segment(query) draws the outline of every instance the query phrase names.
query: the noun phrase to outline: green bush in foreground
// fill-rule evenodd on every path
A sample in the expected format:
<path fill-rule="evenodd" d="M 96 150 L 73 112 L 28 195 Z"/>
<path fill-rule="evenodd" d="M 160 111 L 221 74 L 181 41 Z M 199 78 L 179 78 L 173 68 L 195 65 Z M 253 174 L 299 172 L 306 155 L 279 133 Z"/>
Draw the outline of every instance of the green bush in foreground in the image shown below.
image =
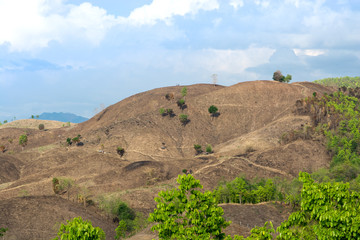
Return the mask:
<path fill-rule="evenodd" d="M 77 217 L 72 220 L 71 221 L 67 220 L 67 224 L 61 224 L 61 226 L 58 233 L 58 237 L 54 238 L 54 240 L 76 240 L 80 239 L 85 240 L 105 240 L 105 234 L 103 230 L 101 228 L 97 227 L 93 227 L 90 221 L 83 221 L 81 217 Z"/>

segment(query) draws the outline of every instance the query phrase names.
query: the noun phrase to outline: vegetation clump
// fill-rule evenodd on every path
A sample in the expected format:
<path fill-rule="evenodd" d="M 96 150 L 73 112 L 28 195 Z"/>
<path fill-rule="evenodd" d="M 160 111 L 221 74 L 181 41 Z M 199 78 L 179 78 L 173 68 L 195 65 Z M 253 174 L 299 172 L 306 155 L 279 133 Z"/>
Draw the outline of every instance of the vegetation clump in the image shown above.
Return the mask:
<path fill-rule="evenodd" d="M 45 128 L 44 124 L 39 124 L 38 129 L 40 130 L 44 130 Z"/>
<path fill-rule="evenodd" d="M 341 87 L 351 88 L 356 89 L 354 88 L 360 87 L 360 76 L 351 77 L 347 76 L 343 77 L 327 78 L 324 79 L 316 80 L 313 82 L 319 84 L 326 86 L 332 87 L 343 88 Z"/>
<path fill-rule="evenodd" d="M 274 72 L 273 76 L 273 80 L 275 81 L 289 83 L 292 78 L 293 77 L 289 74 L 288 73 L 286 77 L 282 74 L 280 70 L 276 70 L 278 71 Z"/>
<path fill-rule="evenodd" d="M 22 134 L 24 135 L 20 135 L 19 140 L 19 145 L 22 145 L 20 146 L 25 147 L 26 146 L 28 142 L 28 138 L 26 134 Z"/>
<path fill-rule="evenodd" d="M 198 144 L 194 144 L 194 148 L 196 152 L 196 154 L 199 154 L 203 152 L 202 150 L 202 146 Z"/>
<path fill-rule="evenodd" d="M 189 115 L 184 114 L 180 114 L 179 117 L 180 122 L 185 126 L 189 121 L 188 116 Z"/>
<path fill-rule="evenodd" d="M 87 220 L 88 221 L 83 221 L 81 217 L 77 217 L 71 220 L 67 220 L 67 224 L 61 224 L 59 231 L 57 235 L 59 235 L 53 240 L 70 239 L 68 240 L 82 239 L 105 240 L 105 234 L 104 232 L 101 228 L 97 227 L 93 228 L 91 221 Z"/>
<path fill-rule="evenodd" d="M 211 154 L 209 153 L 213 153 L 213 150 L 211 144 L 207 144 L 206 149 L 205 148 L 206 153 Z"/>
<path fill-rule="evenodd" d="M 185 106 L 185 100 L 183 99 L 179 99 L 177 102 L 178 107 L 182 110 L 185 109 L 186 104 Z"/>
<path fill-rule="evenodd" d="M 208 108 L 208 111 L 211 115 L 213 118 L 218 116 L 219 114 L 218 112 L 218 108 L 216 106 L 212 105 Z"/>
<path fill-rule="evenodd" d="M 118 154 L 122 157 L 125 153 L 125 149 L 124 148 L 119 146 L 119 148 L 118 146 L 116 150 Z"/>

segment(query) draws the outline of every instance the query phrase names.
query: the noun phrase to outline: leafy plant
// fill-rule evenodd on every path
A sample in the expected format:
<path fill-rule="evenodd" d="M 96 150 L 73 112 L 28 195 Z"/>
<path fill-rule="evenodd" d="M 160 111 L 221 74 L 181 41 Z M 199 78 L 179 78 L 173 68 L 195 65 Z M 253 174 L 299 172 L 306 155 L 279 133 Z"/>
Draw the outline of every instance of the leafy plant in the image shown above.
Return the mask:
<path fill-rule="evenodd" d="M 117 147 L 117 150 L 116 150 L 119 155 L 122 156 L 124 155 L 125 151 L 125 149 L 121 147 Z"/>
<path fill-rule="evenodd" d="M 0 228 L 0 237 L 4 236 L 4 233 L 9 229 L 5 228 Z"/>
<path fill-rule="evenodd" d="M 213 150 L 211 144 L 207 144 L 205 151 L 208 153 L 213 153 Z"/>
<path fill-rule="evenodd" d="M 185 126 L 188 122 L 189 120 L 188 119 L 188 115 L 184 114 L 180 114 L 179 117 L 180 122 Z"/>
<path fill-rule="evenodd" d="M 184 109 L 185 104 L 185 100 L 183 99 L 179 99 L 177 102 L 178 107 L 182 110 Z"/>
<path fill-rule="evenodd" d="M 159 112 L 162 116 L 166 116 L 166 112 L 164 108 L 160 108 L 159 111 Z"/>
<path fill-rule="evenodd" d="M 72 138 L 72 142 L 77 143 L 81 142 L 80 141 L 80 139 L 77 135 L 77 137 Z"/>
<path fill-rule="evenodd" d="M 70 146 L 72 143 L 71 138 L 67 138 L 66 141 L 68 146 Z"/>
<path fill-rule="evenodd" d="M 194 148 L 196 152 L 196 154 L 198 154 L 202 153 L 202 146 L 198 144 L 194 144 Z"/>
<path fill-rule="evenodd" d="M 210 116 L 215 117 L 218 115 L 218 108 L 216 106 L 212 105 L 208 108 L 208 112 L 212 115 Z"/>
<path fill-rule="evenodd" d="M 24 134 L 20 136 L 19 139 L 19 145 L 22 145 L 20 146 L 25 147 L 27 145 L 28 141 L 27 135 L 25 134 Z"/>
<path fill-rule="evenodd" d="M 288 73 L 286 77 L 282 74 L 280 70 L 276 70 L 278 71 L 274 72 L 273 76 L 273 80 L 275 81 L 289 83 L 292 78 L 293 77 L 289 74 Z"/>
<path fill-rule="evenodd" d="M 223 239 L 225 235 L 221 230 L 229 226 L 230 222 L 226 222 L 222 216 L 223 214 L 223 209 L 217 205 L 212 192 L 208 191 L 203 192 L 197 189 L 203 188 L 199 180 L 195 179 L 191 174 L 187 175 L 179 175 L 177 181 L 179 184 L 179 188 L 159 192 L 159 197 L 155 198 L 157 205 L 153 213 L 150 213 L 149 221 L 156 224 L 150 229 L 153 231 L 157 231 L 160 239 L 208 239 L 212 238 L 219 239 Z"/>
<path fill-rule="evenodd" d="M 45 127 L 44 124 L 39 124 L 38 128 L 40 129 L 38 130 L 44 130 Z"/>
<path fill-rule="evenodd" d="M 115 239 L 127 238 L 126 237 L 127 225 L 126 221 L 122 220 L 121 220 L 118 225 L 118 226 L 115 230 L 116 234 Z"/>
<path fill-rule="evenodd" d="M 185 98 L 187 94 L 187 88 L 185 87 L 183 87 L 181 91 L 181 94 L 184 99 L 185 99 Z"/>
<path fill-rule="evenodd" d="M 94 228 L 89 220 L 85 221 L 83 221 L 81 217 L 77 217 L 71 220 L 72 221 L 67 220 L 67 224 L 61 224 L 61 226 L 59 230 L 58 235 L 54 240 L 60 240 L 64 239 L 73 240 L 81 239 L 92 240 L 105 240 L 105 234 L 103 230 L 101 228 L 97 227 Z"/>

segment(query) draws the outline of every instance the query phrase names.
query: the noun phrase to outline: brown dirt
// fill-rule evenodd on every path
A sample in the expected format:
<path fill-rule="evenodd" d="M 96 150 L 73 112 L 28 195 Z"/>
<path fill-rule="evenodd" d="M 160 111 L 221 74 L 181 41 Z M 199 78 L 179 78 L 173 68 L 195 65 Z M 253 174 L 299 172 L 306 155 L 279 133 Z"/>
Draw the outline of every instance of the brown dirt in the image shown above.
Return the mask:
<path fill-rule="evenodd" d="M 29 119 L 20 119 L 22 120 L 17 120 L 4 124 L 0 126 L 0 129 L 5 128 L 23 128 L 34 129 L 38 129 L 39 125 L 40 124 L 44 124 L 45 128 L 45 130 L 47 129 L 51 129 L 64 127 L 67 126 L 67 123 L 58 121 L 49 120 Z M 77 124 L 75 123 L 71 123 L 70 126 L 76 126 Z"/>
<path fill-rule="evenodd" d="M 1 166 L 7 166 L 0 171 L 0 201 L 23 201 L 17 197 L 24 191 L 31 196 L 53 196 L 51 181 L 53 177 L 65 177 L 74 179 L 76 184 L 89 190 L 93 199 L 100 195 L 108 196 L 114 195 L 129 203 L 130 206 L 145 213 L 152 211 L 154 204 L 153 200 L 158 191 L 176 185 L 176 177 L 185 169 L 192 169 L 196 178 L 200 179 L 206 189 L 213 189 L 220 180 L 231 180 L 241 174 L 251 177 L 268 177 L 279 176 L 289 178 L 297 175 L 300 170 L 313 171 L 319 168 L 328 166 L 330 158 L 321 142 L 316 139 L 300 140 L 281 145 L 279 140 L 284 132 L 291 131 L 309 123 L 309 118 L 305 116 L 298 116 L 293 113 L 296 101 L 311 95 L 315 91 L 321 94 L 330 90 L 317 84 L 309 83 L 299 83 L 287 84 L 270 81 L 242 82 L 229 87 L 202 84 L 187 86 L 188 92 L 186 99 L 187 108 L 180 110 L 175 101 L 181 97 L 180 93 L 182 86 L 159 88 L 132 96 L 109 107 L 86 122 L 70 127 L 51 128 L 44 124 L 48 131 L 41 131 L 36 128 L 0 128 L 0 145 L 6 145 L 7 152 L 0 154 Z M 193 144 L 212 145 L 215 153 L 206 155 L 195 156 Z M 81 133 L 83 146 L 66 146 L 66 138 L 72 138 Z M 176 117 L 160 116 L 159 111 L 160 107 L 173 109 Z M 208 107 L 214 104 L 219 108 L 220 116 L 213 118 L 208 114 Z M 18 143 L 19 136 L 24 133 L 28 135 L 28 144 L 23 149 Z M 183 113 L 189 116 L 190 122 L 184 127 L 177 117 Z M 119 156 L 115 150 L 119 145 L 125 149 L 124 157 Z M 173 93 L 175 97 L 171 100 L 165 100 L 166 93 Z M 14 224 L 15 232 L 21 230 Z"/>

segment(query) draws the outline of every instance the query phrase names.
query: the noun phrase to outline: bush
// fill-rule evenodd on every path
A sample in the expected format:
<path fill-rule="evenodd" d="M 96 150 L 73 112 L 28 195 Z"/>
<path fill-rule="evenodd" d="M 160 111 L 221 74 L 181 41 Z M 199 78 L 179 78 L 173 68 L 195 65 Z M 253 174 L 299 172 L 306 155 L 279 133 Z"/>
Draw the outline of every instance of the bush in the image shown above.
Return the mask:
<path fill-rule="evenodd" d="M 183 99 L 179 99 L 177 102 L 177 104 L 181 110 L 183 110 L 185 105 L 185 100 Z"/>
<path fill-rule="evenodd" d="M 0 236 L 1 238 L 8 229 L 6 228 L 0 228 Z"/>
<path fill-rule="evenodd" d="M 213 116 L 211 117 L 215 117 L 217 115 L 218 109 L 216 106 L 212 105 L 208 108 L 208 112 Z"/>
<path fill-rule="evenodd" d="M 273 80 L 280 82 L 286 82 L 286 83 L 290 82 L 290 81 L 292 78 L 293 77 L 289 74 L 288 73 L 286 77 L 282 74 L 280 70 L 276 70 L 278 71 L 274 72 L 273 76 Z"/>
<path fill-rule="evenodd" d="M 166 109 L 167 114 L 171 117 L 175 115 L 174 114 L 173 109 Z"/>
<path fill-rule="evenodd" d="M 159 112 L 162 116 L 166 116 L 166 112 L 164 108 L 160 108 L 159 111 Z"/>
<path fill-rule="evenodd" d="M 194 144 L 194 148 L 196 152 L 196 154 L 200 154 L 202 151 L 201 147 L 202 149 L 201 145 L 197 144 Z"/>
<path fill-rule="evenodd" d="M 38 130 L 44 130 L 45 127 L 44 124 L 39 124 L 38 128 L 40 129 Z"/>
<path fill-rule="evenodd" d="M 180 114 L 179 117 L 180 122 L 184 125 L 186 125 L 187 124 L 189 120 L 188 119 L 188 115 L 182 114 Z"/>
<path fill-rule="evenodd" d="M 80 139 L 78 135 L 76 138 L 75 136 L 72 140 L 72 142 L 79 143 L 80 141 Z"/>
<path fill-rule="evenodd" d="M 209 153 L 213 153 L 212 146 L 209 144 L 207 144 L 206 148 L 206 152 Z"/>
<path fill-rule="evenodd" d="M 71 138 L 67 138 L 66 141 L 69 147 L 72 143 Z"/>
<path fill-rule="evenodd" d="M 68 219 L 66 225 L 62 224 L 59 230 L 58 235 L 54 240 L 65 239 L 71 240 L 74 239 L 82 239 L 105 240 L 105 234 L 103 230 L 101 228 L 97 227 L 93 228 L 91 221 L 83 221 L 81 217 L 77 217 L 70 221 Z"/>
<path fill-rule="evenodd" d="M 123 156 L 125 152 L 124 148 L 120 147 L 117 147 L 117 153 L 121 156 Z"/>
<path fill-rule="evenodd" d="M 5 152 L 6 148 L 4 145 L 1 145 L 0 147 L 0 151 L 3 152 Z"/>
<path fill-rule="evenodd" d="M 26 134 L 24 134 L 20 136 L 19 139 L 19 145 L 22 145 L 24 147 L 27 145 L 28 139 Z"/>

